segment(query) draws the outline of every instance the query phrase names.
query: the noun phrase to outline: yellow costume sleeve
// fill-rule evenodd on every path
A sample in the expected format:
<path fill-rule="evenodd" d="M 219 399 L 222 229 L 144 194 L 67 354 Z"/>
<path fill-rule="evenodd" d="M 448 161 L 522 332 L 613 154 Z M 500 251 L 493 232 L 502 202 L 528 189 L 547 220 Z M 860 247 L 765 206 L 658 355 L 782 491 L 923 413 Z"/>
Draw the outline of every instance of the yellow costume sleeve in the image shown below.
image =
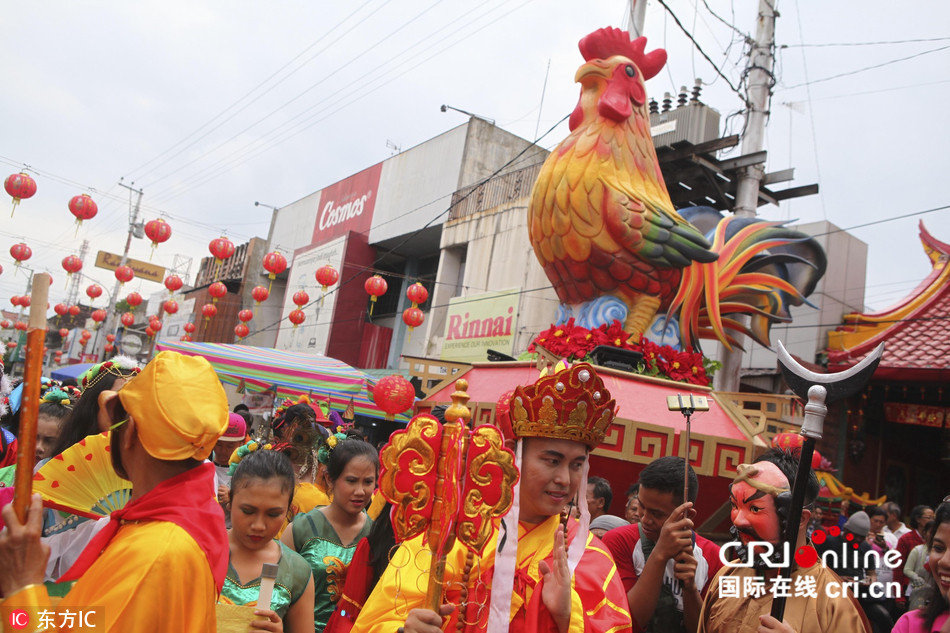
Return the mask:
<path fill-rule="evenodd" d="M 210 567 L 204 554 L 197 544 L 182 528 L 166 521 L 123 525 L 103 553 L 55 608 L 57 612 L 95 609 L 104 614 L 105 632 L 113 633 L 174 631 L 178 633 L 204 633 L 216 629 L 215 608 L 216 592 Z M 19 592 L 3 602 L 4 611 L 11 606 L 49 607 L 50 603 L 45 588 L 37 586 Z M 74 629 L 68 628 L 46 630 L 66 632 Z"/>

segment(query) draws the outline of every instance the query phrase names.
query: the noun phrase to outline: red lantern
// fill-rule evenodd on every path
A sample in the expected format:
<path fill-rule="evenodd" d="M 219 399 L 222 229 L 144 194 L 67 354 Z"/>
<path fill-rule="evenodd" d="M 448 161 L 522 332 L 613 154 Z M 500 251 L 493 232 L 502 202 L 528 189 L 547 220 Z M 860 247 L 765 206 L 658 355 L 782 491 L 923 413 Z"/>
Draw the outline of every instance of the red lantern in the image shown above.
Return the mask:
<path fill-rule="evenodd" d="M 208 293 L 212 296 L 214 303 L 218 299 L 223 297 L 228 293 L 227 288 L 224 283 L 217 281 L 208 286 Z"/>
<path fill-rule="evenodd" d="M 122 314 L 120 319 L 122 324 L 126 327 L 130 327 L 134 324 L 135 320 L 134 314 L 131 312 L 126 312 Z"/>
<path fill-rule="evenodd" d="M 79 272 L 83 266 L 82 260 L 77 255 L 69 255 L 62 260 L 62 266 L 67 273 L 67 286 L 72 274 Z"/>
<path fill-rule="evenodd" d="M 216 263 L 220 264 L 226 259 L 230 258 L 235 253 L 235 245 L 227 238 L 223 236 L 210 241 L 209 248 L 211 254 L 216 258 Z"/>
<path fill-rule="evenodd" d="M 85 329 L 81 331 L 81 338 L 86 340 L 90 339 L 92 335 L 89 331 Z"/>
<path fill-rule="evenodd" d="M 293 324 L 295 329 L 299 325 L 304 322 L 305 318 L 305 313 L 301 310 L 297 309 L 290 312 L 288 318 Z"/>
<path fill-rule="evenodd" d="M 76 218 L 77 230 L 84 220 L 89 220 L 96 216 L 98 209 L 96 204 L 89 195 L 83 194 L 78 196 L 74 196 L 70 201 L 68 206 L 70 211 Z"/>
<path fill-rule="evenodd" d="M 19 297 L 19 306 L 23 308 L 28 308 L 31 304 L 31 296 L 25 295 Z"/>
<path fill-rule="evenodd" d="M 212 304 L 204 304 L 201 310 L 204 317 L 206 321 L 208 321 L 217 314 L 217 307 Z"/>
<path fill-rule="evenodd" d="M 58 316 L 65 316 L 69 311 L 69 307 L 62 303 L 59 303 L 54 306 L 54 310 Z"/>
<path fill-rule="evenodd" d="M 65 338 L 69 335 L 69 330 L 66 328 L 60 328 L 59 330 L 59 334 L 61 338 Z"/>
<path fill-rule="evenodd" d="M 192 341 L 192 337 L 189 335 L 184 335 L 179 339 L 184 342 L 188 342 Z"/>
<path fill-rule="evenodd" d="M 252 289 L 251 295 L 254 299 L 258 305 L 267 300 L 269 296 L 269 290 L 262 286 L 257 286 Z"/>
<path fill-rule="evenodd" d="M 114 345 L 111 343 L 106 343 L 108 344 L 105 344 L 103 350 L 107 353 L 111 353 L 114 349 Z"/>
<path fill-rule="evenodd" d="M 246 309 L 242 309 L 244 310 L 239 311 L 238 316 L 239 320 L 243 323 L 253 320 L 253 314 L 252 310 Z"/>
<path fill-rule="evenodd" d="M 163 307 L 164 312 L 172 315 L 177 313 L 179 309 L 177 302 L 172 300 L 167 300 L 169 301 L 164 302 Z"/>
<path fill-rule="evenodd" d="M 13 199 L 13 212 L 15 212 L 16 207 L 22 199 L 27 199 L 33 196 L 36 192 L 37 187 L 33 178 L 25 173 L 22 172 L 17 174 L 13 174 L 7 177 L 4 182 L 4 189 Z"/>
<path fill-rule="evenodd" d="M 11 324 L 9 320 L 5 319 L 3 319 L 0 323 L 0 328 L 4 329 L 8 329 L 9 328 Z"/>
<path fill-rule="evenodd" d="M 29 246 L 22 242 L 14 245 L 10 248 L 10 254 L 16 261 L 16 267 L 19 267 L 21 263 L 29 259 L 32 255 L 32 251 Z"/>
<path fill-rule="evenodd" d="M 130 292 L 126 298 L 126 302 L 129 306 L 134 308 L 139 306 L 143 300 L 142 296 L 136 292 Z"/>
<path fill-rule="evenodd" d="M 20 306 L 20 298 L 22 298 L 18 295 L 14 295 L 9 298 L 11 304 L 16 307 L 16 306 Z"/>
<path fill-rule="evenodd" d="M 172 231 L 169 224 L 160 218 L 147 222 L 144 226 L 144 232 L 148 238 L 152 241 L 152 249 L 150 258 L 158 244 L 163 243 L 170 238 Z"/>
<path fill-rule="evenodd" d="M 94 301 L 97 298 L 102 295 L 103 291 L 102 287 L 97 284 L 93 284 L 86 288 L 86 293 L 89 298 Z"/>
<path fill-rule="evenodd" d="M 105 338 L 107 342 L 111 343 L 115 341 L 116 337 L 114 334 L 107 334 Z"/>
<path fill-rule="evenodd" d="M 387 282 L 378 274 L 368 278 L 364 284 L 365 291 L 370 295 L 371 302 L 370 315 L 372 315 L 374 307 L 378 297 L 386 293 L 388 286 Z"/>
<path fill-rule="evenodd" d="M 288 264 L 286 259 L 282 254 L 277 251 L 266 254 L 263 260 L 263 267 L 268 272 L 268 276 L 271 281 L 287 269 Z"/>
<path fill-rule="evenodd" d="M 387 419 L 392 420 L 394 416 L 410 409 L 414 403 L 415 395 L 415 390 L 411 383 L 400 375 L 391 375 L 383 378 L 377 383 L 373 390 L 373 399 L 377 406 L 387 414 Z"/>
<path fill-rule="evenodd" d="M 96 309 L 91 313 L 90 318 L 97 323 L 97 327 L 103 321 L 104 321 L 107 315 L 106 310 L 102 309 Z"/>
<path fill-rule="evenodd" d="M 186 332 L 190 334 L 195 332 L 196 328 L 195 324 L 191 322 L 188 322 L 184 324 L 183 328 Z"/>
<path fill-rule="evenodd" d="M 405 310 L 402 316 L 404 323 L 409 327 L 410 337 L 412 330 L 420 325 L 424 322 L 424 313 L 417 307 L 410 307 Z"/>
<path fill-rule="evenodd" d="M 73 305 L 68 308 L 68 311 L 69 315 L 73 316 L 77 316 L 81 313 L 81 308 L 77 305 Z"/>
<path fill-rule="evenodd" d="M 293 303 L 299 307 L 306 305 L 310 300 L 308 293 L 302 290 L 295 293 L 292 298 Z"/>
<path fill-rule="evenodd" d="M 412 308 L 416 308 L 417 306 L 425 303 L 428 298 L 428 291 L 421 283 L 417 282 L 407 289 L 407 297 L 412 304 Z"/>
<path fill-rule="evenodd" d="M 339 273 L 332 265 L 325 265 L 318 269 L 315 274 L 317 282 L 321 284 L 323 292 L 326 292 L 329 286 L 334 285 L 339 279 Z"/>
<path fill-rule="evenodd" d="M 16 348 L 18 343 L 11 341 L 7 343 L 7 348 L 12 349 Z"/>
<path fill-rule="evenodd" d="M 149 321 L 149 327 L 156 332 L 161 331 L 163 325 L 161 321 L 157 319 L 153 319 Z"/>
<path fill-rule="evenodd" d="M 134 278 L 134 272 L 130 266 L 124 265 L 118 267 L 114 272 L 115 278 L 120 282 L 120 286 L 130 281 Z"/>
<path fill-rule="evenodd" d="M 242 323 L 235 326 L 234 331 L 236 336 L 241 339 L 245 338 L 249 333 L 249 327 Z"/>
<path fill-rule="evenodd" d="M 154 337 L 155 331 L 150 327 L 146 327 L 145 332 L 146 335 L 150 338 Z"/>
<path fill-rule="evenodd" d="M 17 321 L 14 324 L 14 329 L 21 331 L 26 331 L 28 328 L 27 322 Z"/>
<path fill-rule="evenodd" d="M 179 277 L 177 275 L 171 274 L 164 280 L 164 284 L 167 289 L 172 293 L 176 292 L 183 287 L 183 280 Z"/>

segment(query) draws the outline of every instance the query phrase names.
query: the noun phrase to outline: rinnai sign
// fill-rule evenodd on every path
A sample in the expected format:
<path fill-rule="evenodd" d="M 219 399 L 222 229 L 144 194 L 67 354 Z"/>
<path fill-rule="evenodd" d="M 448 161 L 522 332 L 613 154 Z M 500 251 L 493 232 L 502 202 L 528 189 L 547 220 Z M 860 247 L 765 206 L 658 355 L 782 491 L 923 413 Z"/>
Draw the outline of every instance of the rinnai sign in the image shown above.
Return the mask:
<path fill-rule="evenodd" d="M 327 187 L 321 191 L 320 198 L 311 245 L 324 244 L 351 231 L 364 233 L 370 230 L 377 196 L 382 163 L 379 163 L 348 178 Z"/>
<path fill-rule="evenodd" d="M 441 354 L 441 359 L 468 362 L 483 362 L 487 360 L 487 351 L 490 349 L 507 354 L 512 352 L 517 323 L 517 310 L 520 294 L 518 289 L 450 299 L 446 317 L 446 328 Z"/>

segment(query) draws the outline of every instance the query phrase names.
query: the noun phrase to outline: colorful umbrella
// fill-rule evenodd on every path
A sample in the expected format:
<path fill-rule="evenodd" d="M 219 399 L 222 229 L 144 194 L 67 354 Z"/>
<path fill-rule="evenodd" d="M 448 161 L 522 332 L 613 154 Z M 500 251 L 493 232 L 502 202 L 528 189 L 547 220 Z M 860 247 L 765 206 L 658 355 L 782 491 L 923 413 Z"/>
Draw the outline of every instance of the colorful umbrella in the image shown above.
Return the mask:
<path fill-rule="evenodd" d="M 337 411 L 344 411 L 352 402 L 356 414 L 385 420 L 387 414 L 374 403 L 370 390 L 375 383 L 373 378 L 339 360 L 319 355 L 243 345 L 170 341 L 164 341 L 157 344 L 157 349 L 175 351 L 183 354 L 205 357 L 211 364 L 223 383 L 242 387 L 251 392 L 263 392 L 277 388 L 276 400 L 295 399 L 302 394 L 310 395 L 314 402 L 326 401 L 329 397 L 330 406 Z M 410 415 L 396 415 L 396 420 L 405 423 L 409 421 Z"/>

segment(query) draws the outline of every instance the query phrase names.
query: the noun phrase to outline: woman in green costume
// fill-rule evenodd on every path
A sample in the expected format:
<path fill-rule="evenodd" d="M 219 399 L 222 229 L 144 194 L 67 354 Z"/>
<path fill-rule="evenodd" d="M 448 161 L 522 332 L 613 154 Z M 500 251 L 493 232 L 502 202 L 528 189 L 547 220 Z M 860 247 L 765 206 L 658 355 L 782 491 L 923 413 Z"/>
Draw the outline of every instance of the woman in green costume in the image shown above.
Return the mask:
<path fill-rule="evenodd" d="M 314 622 L 312 609 L 314 589 L 309 563 L 275 538 L 290 510 L 295 481 L 292 464 L 284 454 L 270 450 L 257 450 L 246 455 L 234 468 L 228 505 L 232 527 L 228 532 L 230 549 L 229 566 L 219 603 L 256 606 L 260 591 L 262 565 L 267 563 L 279 565 L 272 595 L 270 610 L 261 608 L 254 612 L 263 618 L 252 623 L 252 629 L 276 632 L 311 633 Z"/>
<path fill-rule="evenodd" d="M 313 572 L 315 588 L 314 614 L 315 632 L 321 633 L 336 607 L 345 582 L 345 574 L 359 541 L 369 534 L 373 522 L 364 511 L 375 489 L 379 470 L 378 454 L 372 446 L 363 440 L 337 433 L 328 438 L 321 452 L 326 461 L 331 503 L 295 517 L 291 529 L 284 531 L 281 541 L 301 554 L 308 561 Z"/>

